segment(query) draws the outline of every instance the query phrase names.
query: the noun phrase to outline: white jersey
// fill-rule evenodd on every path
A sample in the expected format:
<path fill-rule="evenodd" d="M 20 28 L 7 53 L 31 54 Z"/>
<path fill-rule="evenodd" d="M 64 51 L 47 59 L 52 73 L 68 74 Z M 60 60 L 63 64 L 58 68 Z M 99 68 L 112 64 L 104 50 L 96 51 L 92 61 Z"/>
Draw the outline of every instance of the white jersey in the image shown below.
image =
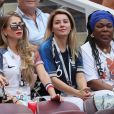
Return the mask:
<path fill-rule="evenodd" d="M 83 45 L 81 47 L 83 62 L 85 75 L 88 82 L 89 81 L 94 79 L 98 79 L 101 77 L 98 75 L 97 66 L 96 68 L 96 63 L 92 54 L 92 50 L 90 45 L 88 41 L 87 43 L 86 43 Z M 103 71 L 105 75 L 105 77 L 104 81 L 112 85 L 111 75 L 112 77 L 114 74 L 114 70 L 113 72 L 114 66 L 114 42 L 112 41 L 110 45 L 111 45 L 111 49 L 110 53 L 106 54 L 98 48 L 98 45 L 97 48 L 98 50 L 101 63 L 101 66 Z"/>

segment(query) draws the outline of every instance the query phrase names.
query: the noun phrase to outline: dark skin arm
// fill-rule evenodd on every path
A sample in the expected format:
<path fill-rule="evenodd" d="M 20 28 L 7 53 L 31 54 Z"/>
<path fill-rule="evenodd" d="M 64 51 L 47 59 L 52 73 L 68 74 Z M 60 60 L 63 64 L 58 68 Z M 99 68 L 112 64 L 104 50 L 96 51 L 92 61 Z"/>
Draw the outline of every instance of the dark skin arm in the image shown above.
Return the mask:
<path fill-rule="evenodd" d="M 88 81 L 87 86 L 88 84 L 88 88 L 89 87 L 93 90 L 105 90 L 103 89 L 108 90 L 112 90 L 114 88 L 112 86 L 106 83 L 101 79 L 93 79 L 95 80 Z"/>

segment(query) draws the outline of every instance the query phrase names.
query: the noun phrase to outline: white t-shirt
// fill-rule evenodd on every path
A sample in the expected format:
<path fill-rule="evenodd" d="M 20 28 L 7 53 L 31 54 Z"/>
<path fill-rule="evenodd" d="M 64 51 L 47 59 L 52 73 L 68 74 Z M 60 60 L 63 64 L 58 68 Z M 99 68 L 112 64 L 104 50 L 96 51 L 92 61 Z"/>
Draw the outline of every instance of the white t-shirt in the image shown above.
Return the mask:
<path fill-rule="evenodd" d="M 18 6 L 16 12 L 20 15 L 25 23 L 27 28 L 29 32 L 28 36 L 29 42 L 33 44 L 34 45 L 40 45 L 44 40 L 44 36 L 46 29 L 49 16 L 49 14 L 47 13 L 42 12 L 41 10 L 37 8 L 36 11 L 36 24 L 33 19 L 29 17 L 25 14 L 23 13 L 19 7 Z"/>
<path fill-rule="evenodd" d="M 96 65 L 94 58 L 92 54 L 92 50 L 90 45 L 88 41 L 86 44 L 85 42 L 85 44 L 81 46 L 82 55 L 84 68 L 85 76 L 88 82 L 89 81 L 95 79 L 99 79 L 100 77 L 98 74 L 97 68 Z M 111 79 L 111 76 L 114 75 L 114 70 L 113 72 L 114 66 L 114 44 L 113 40 L 110 44 L 111 46 L 111 50 L 109 54 L 106 54 L 97 47 L 99 54 L 99 55 L 101 62 L 101 66 L 106 77 L 105 77 L 104 81 L 107 83 L 112 85 L 113 83 Z"/>
<path fill-rule="evenodd" d="M 3 56 L 3 70 L 4 74 L 6 77 L 9 83 L 9 85 L 5 87 L 6 91 L 6 93 L 14 96 L 23 95 L 28 95 L 29 97 L 30 93 L 30 88 L 28 84 L 24 84 L 26 85 L 22 87 L 19 86 L 21 79 L 21 74 L 20 67 L 21 63 L 20 56 L 15 54 L 9 47 L 8 50 Z"/>
<path fill-rule="evenodd" d="M 8 46 L 7 50 L 6 48 L 4 53 L 2 53 L 3 59 L 3 66 L 2 64 L 2 60 L 1 58 L 0 71 L 4 73 L 5 76 L 9 83 L 9 85 L 5 87 L 5 91 L 7 95 L 10 95 L 15 96 L 19 99 L 21 99 L 25 101 L 30 99 L 30 87 L 28 83 L 26 82 L 25 81 L 24 86 L 20 86 L 20 83 L 22 83 L 21 80 L 21 68 L 20 70 L 21 61 L 20 56 L 15 54 Z M 38 55 L 36 56 L 35 57 L 35 63 L 36 65 L 44 63 L 41 60 L 39 55 Z"/>

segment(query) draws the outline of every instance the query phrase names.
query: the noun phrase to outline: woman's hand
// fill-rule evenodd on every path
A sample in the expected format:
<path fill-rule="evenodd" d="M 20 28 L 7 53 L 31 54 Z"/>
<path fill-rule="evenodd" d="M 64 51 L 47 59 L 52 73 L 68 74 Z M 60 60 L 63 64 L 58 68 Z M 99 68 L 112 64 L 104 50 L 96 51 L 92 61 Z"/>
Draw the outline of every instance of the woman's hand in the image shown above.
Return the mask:
<path fill-rule="evenodd" d="M 80 90 L 79 89 L 80 97 L 84 100 L 85 100 L 89 98 L 90 96 L 91 98 L 91 94 L 90 89 L 89 87 L 86 87 L 84 88 Z"/>
<path fill-rule="evenodd" d="M 63 97 L 61 95 L 57 94 L 56 95 L 51 97 L 51 101 L 58 102 L 58 103 L 63 101 Z"/>
<path fill-rule="evenodd" d="M 2 86 L 6 86 L 8 83 L 6 78 L 0 74 L 0 88 Z"/>

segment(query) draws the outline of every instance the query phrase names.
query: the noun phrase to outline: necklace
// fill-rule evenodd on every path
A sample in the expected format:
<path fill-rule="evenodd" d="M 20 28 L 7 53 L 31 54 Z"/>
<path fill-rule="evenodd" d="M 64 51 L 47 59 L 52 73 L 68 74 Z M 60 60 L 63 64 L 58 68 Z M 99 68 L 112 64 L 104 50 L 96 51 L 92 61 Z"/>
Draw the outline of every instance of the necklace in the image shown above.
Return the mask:
<path fill-rule="evenodd" d="M 98 49 L 100 56 L 102 55 L 103 58 L 101 59 L 103 60 L 104 57 L 105 62 L 104 62 L 104 66 L 108 66 L 104 68 L 105 71 L 102 71 L 102 75 L 101 78 L 106 78 L 106 74 L 109 79 L 110 79 L 111 75 L 114 74 L 113 70 L 114 66 L 114 50 L 112 46 L 112 48 L 110 47 L 107 49 L 103 49 L 102 51 L 99 47 Z M 106 73 L 106 72 L 109 72 L 108 76 Z M 107 69 L 108 70 L 106 70 L 106 69 Z M 102 63 L 103 63 L 103 62 L 102 62 Z"/>
<path fill-rule="evenodd" d="M 101 49 L 105 54 L 110 53 L 111 49 L 111 48 L 110 44 L 108 48 Z"/>
<path fill-rule="evenodd" d="M 53 42 L 56 48 L 59 55 L 59 57 L 61 61 L 63 67 L 63 71 L 64 71 L 67 82 L 69 85 L 72 85 L 71 76 L 71 68 L 70 59 L 70 55 L 68 53 L 69 63 L 69 75 L 68 77 L 68 73 L 66 69 L 64 61 L 59 48 L 57 44 L 57 43 L 53 37 Z M 68 50 L 68 45 L 67 48 Z"/>

